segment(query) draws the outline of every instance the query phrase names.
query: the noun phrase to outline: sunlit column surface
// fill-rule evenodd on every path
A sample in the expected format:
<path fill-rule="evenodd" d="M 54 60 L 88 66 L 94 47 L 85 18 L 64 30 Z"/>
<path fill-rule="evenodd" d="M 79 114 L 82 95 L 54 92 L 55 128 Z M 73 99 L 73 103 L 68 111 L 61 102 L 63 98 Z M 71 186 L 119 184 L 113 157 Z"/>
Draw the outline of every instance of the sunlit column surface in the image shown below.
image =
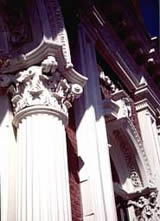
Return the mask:
<path fill-rule="evenodd" d="M 75 109 L 77 132 L 78 153 L 80 158 L 83 163 L 80 163 L 80 176 L 81 186 L 82 200 L 84 220 L 89 221 L 97 220 L 100 221 L 117 221 L 117 218 L 115 202 L 113 185 L 112 178 L 110 160 L 108 144 L 107 135 L 104 117 L 102 113 L 101 98 L 98 75 L 97 64 L 96 60 L 94 43 L 89 38 L 86 34 L 82 26 L 79 33 L 80 52 L 77 52 L 77 59 L 81 60 L 77 63 L 80 63 L 79 70 L 86 74 L 87 79 L 88 77 L 88 82 L 84 90 L 84 95 L 76 103 Z"/>
<path fill-rule="evenodd" d="M 65 134 L 64 126 L 62 120 L 54 116 L 54 112 L 51 114 L 45 113 L 35 113 L 24 118 L 20 121 L 17 132 L 18 152 L 18 163 L 17 202 L 17 221 L 27 220 L 28 221 L 35 221 L 44 220 L 48 221 L 55 220 L 62 221 L 67 220 L 71 220 L 71 214 L 69 188 L 67 158 Z"/>
<path fill-rule="evenodd" d="M 72 101 L 82 93 L 82 87 L 77 84 L 69 83 L 67 80 L 57 69 L 58 64 L 54 57 L 50 56 L 42 62 L 40 66 L 32 66 L 16 75 L 16 84 L 12 85 L 8 90 L 10 94 L 14 113 L 14 117 L 13 124 L 16 128 L 17 148 L 17 175 L 16 198 L 16 221 L 54 221 L 71 221 L 71 208 L 69 190 L 68 168 L 67 159 L 65 127 L 67 125 L 68 117 L 68 109 L 71 105 Z"/>

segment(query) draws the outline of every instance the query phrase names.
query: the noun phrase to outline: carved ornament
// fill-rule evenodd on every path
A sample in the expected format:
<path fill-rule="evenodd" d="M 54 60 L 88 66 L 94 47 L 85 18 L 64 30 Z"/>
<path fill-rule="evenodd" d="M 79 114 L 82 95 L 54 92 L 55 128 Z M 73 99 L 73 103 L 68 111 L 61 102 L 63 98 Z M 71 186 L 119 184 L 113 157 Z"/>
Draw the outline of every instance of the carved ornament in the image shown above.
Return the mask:
<path fill-rule="evenodd" d="M 12 99 L 11 99 L 13 106 L 15 114 L 27 107 L 35 105 L 40 105 L 51 106 L 55 108 L 59 109 L 66 113 L 68 108 L 72 106 L 71 104 L 75 98 L 79 97 L 83 90 L 81 86 L 73 83 L 69 83 L 57 69 L 58 64 L 55 58 L 50 56 L 42 62 L 40 66 L 32 66 L 16 75 L 15 84 L 10 87 L 9 91 L 11 94 Z"/>
<path fill-rule="evenodd" d="M 137 220 L 142 221 L 156 221 L 160 220 L 160 208 L 157 203 L 157 192 L 155 191 L 152 192 L 148 194 L 150 195 L 142 195 L 136 199 L 134 200 L 129 200 L 128 202 L 128 206 L 133 206 L 135 208 L 135 212 L 137 219 Z"/>
<path fill-rule="evenodd" d="M 130 178 L 132 183 L 135 188 L 141 188 L 142 186 L 142 182 L 138 174 L 140 173 L 137 164 L 135 157 L 131 149 L 126 142 L 126 140 L 122 133 L 118 130 L 114 130 L 113 133 L 114 136 L 119 145 L 121 150 L 123 154 L 128 168 L 130 173 Z"/>
<path fill-rule="evenodd" d="M 18 72 L 15 76 L 13 75 L 0 75 L 0 87 L 9 87 L 8 91 L 11 96 L 11 100 L 13 109 L 15 115 L 24 109 L 28 107 L 35 106 L 46 106 L 51 107 L 56 110 L 63 112 L 66 116 L 68 113 L 68 108 L 70 108 L 74 99 L 79 97 L 83 90 L 81 86 L 75 83 L 68 82 L 68 81 L 62 74 L 58 69 L 58 63 L 54 56 L 48 56 L 45 60 L 44 59 L 38 67 L 38 65 L 32 66 L 27 69 L 23 71 Z"/>

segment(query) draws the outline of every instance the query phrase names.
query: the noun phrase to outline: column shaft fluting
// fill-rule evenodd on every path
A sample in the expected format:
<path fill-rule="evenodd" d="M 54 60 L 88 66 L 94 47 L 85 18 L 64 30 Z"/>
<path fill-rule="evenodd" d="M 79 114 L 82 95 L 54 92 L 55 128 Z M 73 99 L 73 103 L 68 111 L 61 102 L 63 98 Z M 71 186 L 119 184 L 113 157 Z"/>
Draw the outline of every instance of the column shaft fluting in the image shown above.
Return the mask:
<path fill-rule="evenodd" d="M 68 171 L 65 132 L 64 127 L 59 119 L 51 115 L 43 114 L 35 114 L 22 119 L 17 131 L 18 153 L 18 158 L 17 203 L 17 221 L 54 221 L 52 220 L 61 221 L 67 221 L 71 220 L 71 213 L 69 191 Z"/>

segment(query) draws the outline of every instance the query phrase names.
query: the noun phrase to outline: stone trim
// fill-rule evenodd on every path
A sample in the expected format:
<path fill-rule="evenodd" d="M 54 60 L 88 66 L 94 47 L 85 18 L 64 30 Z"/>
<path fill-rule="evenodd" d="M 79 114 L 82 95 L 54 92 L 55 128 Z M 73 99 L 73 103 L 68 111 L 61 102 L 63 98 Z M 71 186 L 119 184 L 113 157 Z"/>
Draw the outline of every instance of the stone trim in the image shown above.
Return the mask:
<path fill-rule="evenodd" d="M 136 111 L 139 112 L 143 110 L 144 110 L 148 111 L 145 113 L 150 113 L 155 119 L 156 117 L 156 112 L 154 108 L 150 102 L 147 98 L 144 99 L 140 101 L 136 102 L 135 103 Z"/>
<path fill-rule="evenodd" d="M 54 56 L 49 56 L 41 62 L 41 65 L 32 66 L 25 70 L 20 72 L 14 76 L 10 75 L 0 75 L 0 84 L 1 88 L 9 86 L 8 92 L 10 95 L 14 113 L 16 117 L 15 122 L 15 126 L 19 122 L 22 117 L 27 115 L 27 110 L 31 114 L 35 113 L 36 109 L 39 112 L 44 112 L 46 111 L 50 113 L 53 112 L 57 115 L 58 111 L 60 116 L 61 114 L 65 125 L 68 123 L 66 119 L 68 115 L 68 110 L 72 105 L 73 100 L 81 95 L 83 91 L 83 89 L 79 84 L 73 83 L 68 82 L 61 73 L 58 69 L 58 63 Z M 44 106 L 44 111 L 42 110 Z"/>
<path fill-rule="evenodd" d="M 107 125 L 108 130 L 112 133 L 115 140 L 118 145 L 121 146 L 120 148 L 124 155 L 125 160 L 130 174 L 130 179 L 132 179 L 132 183 L 135 188 L 140 188 L 143 186 L 143 182 L 146 182 L 147 182 L 149 186 L 153 187 L 153 176 L 149 162 L 143 144 L 142 140 L 136 128 L 131 120 L 127 118 L 123 118 L 121 119 L 120 119 L 108 122 Z M 139 169 L 138 163 L 135 158 L 135 155 L 131 149 L 129 144 L 126 143 L 126 135 L 130 141 L 130 138 L 134 144 L 137 153 L 139 157 L 140 163 L 141 161 L 143 165 L 142 172 L 140 167 Z M 141 185 L 137 186 L 135 178 L 135 175 L 139 177 L 141 181 Z M 143 180 L 142 182 L 140 173 L 146 173 L 142 176 L 147 178 L 147 181 Z"/>

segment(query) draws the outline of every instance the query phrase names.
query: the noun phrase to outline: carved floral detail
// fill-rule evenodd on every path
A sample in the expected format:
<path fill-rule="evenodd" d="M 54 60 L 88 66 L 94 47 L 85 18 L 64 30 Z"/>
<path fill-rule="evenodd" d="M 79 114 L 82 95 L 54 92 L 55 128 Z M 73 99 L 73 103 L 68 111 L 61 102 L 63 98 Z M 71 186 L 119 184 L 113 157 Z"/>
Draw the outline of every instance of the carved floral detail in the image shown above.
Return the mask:
<path fill-rule="evenodd" d="M 62 111 L 67 114 L 67 109 L 71 107 L 74 99 L 79 97 L 83 90 L 81 86 L 77 84 L 69 83 L 58 70 L 58 64 L 56 60 L 53 56 L 48 56 L 41 64 L 40 66 L 31 66 L 26 70 L 19 72 L 16 76 L 15 83 L 9 89 L 12 99 L 11 99 L 14 110 L 14 113 L 16 113 L 27 107 L 35 105 L 42 105 L 54 107 L 58 110 Z"/>
<path fill-rule="evenodd" d="M 124 155 L 124 156 L 126 163 L 131 175 L 130 175 L 131 177 L 129 178 L 133 179 L 133 174 L 134 176 L 136 171 L 136 174 L 139 174 L 139 169 L 137 165 L 137 163 L 135 157 L 133 153 L 126 142 L 126 140 L 122 133 L 118 130 L 114 130 L 113 133 L 114 136 L 116 141 L 118 144 L 121 150 Z M 139 187 L 142 187 L 142 182 L 139 178 Z M 135 186 L 135 181 L 132 180 L 132 184 L 134 182 L 133 186 L 134 184 Z"/>
<path fill-rule="evenodd" d="M 122 98 L 123 105 L 122 106 L 123 111 L 123 115 L 129 118 L 130 120 L 132 116 L 131 104 L 131 100 L 127 97 L 123 97 L 125 98 Z"/>
<path fill-rule="evenodd" d="M 134 206 L 135 210 L 135 213 L 137 217 L 137 220 L 142 221 L 153 221 L 160 220 L 159 211 L 160 213 L 160 208 L 157 204 L 157 191 L 154 191 L 149 194 L 150 195 L 141 196 L 137 199 L 133 200 L 129 200 L 128 202 L 128 206 Z"/>
<path fill-rule="evenodd" d="M 136 171 L 132 171 L 130 177 L 132 183 L 135 188 L 141 188 L 142 187 L 140 178 L 137 172 Z"/>

